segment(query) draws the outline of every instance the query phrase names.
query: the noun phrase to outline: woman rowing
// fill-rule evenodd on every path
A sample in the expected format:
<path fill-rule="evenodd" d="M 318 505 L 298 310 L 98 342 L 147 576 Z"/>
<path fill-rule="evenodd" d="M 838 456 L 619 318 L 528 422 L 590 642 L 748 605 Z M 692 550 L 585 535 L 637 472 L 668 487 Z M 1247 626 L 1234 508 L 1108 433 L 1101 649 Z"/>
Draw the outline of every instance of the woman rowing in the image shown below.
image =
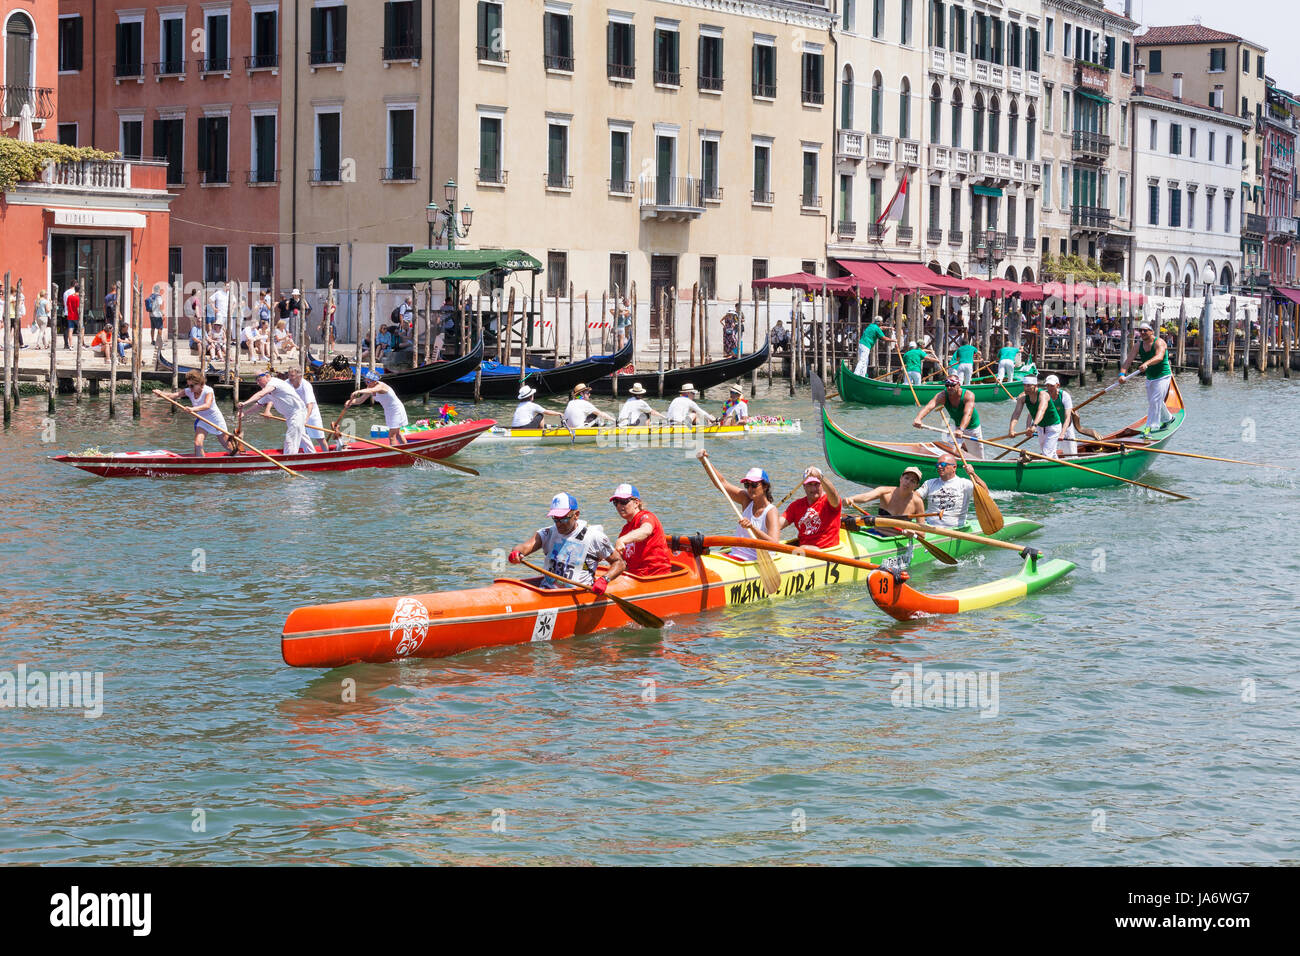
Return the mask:
<path fill-rule="evenodd" d="M 630 483 L 619 484 L 609 499 L 625 523 L 618 536 L 613 543 L 615 551 L 625 559 L 627 571 L 635 575 L 644 576 L 667 574 L 672 570 L 670 556 L 662 525 L 657 517 L 644 507 L 637 488 Z"/>
<path fill-rule="evenodd" d="M 779 542 L 779 518 L 777 508 L 772 502 L 770 480 L 765 470 L 755 467 L 746 473 L 738 487 L 719 475 L 726 493 L 739 505 L 744 506 L 739 524 L 738 537 L 749 537 L 751 530 L 756 538 L 771 542 Z M 729 554 L 735 560 L 748 562 L 757 560 L 757 550 L 747 547 L 733 547 Z M 702 448 L 697 451 L 697 459 L 703 461 L 706 456 L 706 450 Z"/>
<path fill-rule="evenodd" d="M 344 409 L 371 400 L 383 408 L 390 444 L 399 445 L 406 444 L 406 440 L 401 431 L 409 422 L 405 407 L 400 398 L 390 386 L 381 381 L 379 372 L 370 367 L 366 372 L 364 377 L 368 383 L 366 387 L 354 392 L 345 403 Z"/>
<path fill-rule="evenodd" d="M 233 455 L 236 451 L 230 440 L 223 432 L 227 430 L 225 419 L 215 400 L 215 393 L 211 387 L 206 385 L 204 374 L 196 369 L 186 373 L 187 387 L 174 393 L 159 391 L 154 392 L 155 396 L 168 398 L 177 402 L 183 397 L 189 399 L 192 409 L 199 416 L 194 419 L 194 455 L 199 456 L 205 455 L 203 447 L 205 434 L 213 434 L 226 450 Z"/>

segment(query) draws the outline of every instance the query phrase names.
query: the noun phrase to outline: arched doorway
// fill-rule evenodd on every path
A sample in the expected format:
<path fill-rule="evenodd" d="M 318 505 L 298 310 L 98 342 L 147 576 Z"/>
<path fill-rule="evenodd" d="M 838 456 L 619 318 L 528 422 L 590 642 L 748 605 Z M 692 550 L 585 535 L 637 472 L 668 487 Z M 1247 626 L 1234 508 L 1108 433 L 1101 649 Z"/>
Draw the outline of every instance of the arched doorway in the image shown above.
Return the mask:
<path fill-rule="evenodd" d="M 1230 265 L 1225 264 L 1220 274 L 1220 291 L 1224 293 L 1230 292 L 1233 285 L 1233 274 Z"/>
<path fill-rule="evenodd" d="M 5 23 L 5 84 L 8 88 L 5 98 L 5 116 L 18 117 L 23 103 L 29 103 L 35 113 L 36 107 L 32 90 L 34 86 L 34 53 L 35 31 L 33 22 L 26 13 L 15 11 Z"/>
<path fill-rule="evenodd" d="M 954 261 L 949 266 L 947 270 L 947 275 L 954 278 L 962 278 L 962 270 L 960 264 Z"/>
<path fill-rule="evenodd" d="M 1034 277 L 1031 267 L 1025 267 L 1020 278 L 1021 283 L 1031 283 L 1034 281 Z"/>

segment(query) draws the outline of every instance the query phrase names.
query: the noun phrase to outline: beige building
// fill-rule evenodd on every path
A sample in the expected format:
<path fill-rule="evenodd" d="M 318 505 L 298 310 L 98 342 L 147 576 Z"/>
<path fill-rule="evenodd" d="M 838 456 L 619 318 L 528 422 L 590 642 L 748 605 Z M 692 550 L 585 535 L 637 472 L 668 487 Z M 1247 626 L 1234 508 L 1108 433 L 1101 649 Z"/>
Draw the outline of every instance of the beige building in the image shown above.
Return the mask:
<path fill-rule="evenodd" d="M 839 38 L 835 235 L 828 249 L 832 257 L 922 261 L 937 271 L 958 276 L 995 276 L 1031 281 L 1037 276 L 1037 197 L 1043 181 L 1037 150 L 1041 90 L 1041 12 L 1039 0 L 1016 0 L 1003 4 L 908 0 L 876 0 L 868 3 L 840 3 L 843 30 Z M 902 223 L 875 224 L 906 173 L 909 187 L 906 212 Z"/>
<path fill-rule="evenodd" d="M 282 259 L 314 289 L 333 276 L 346 288 L 386 273 L 401 253 L 430 243 L 426 205 L 442 200 L 447 179 L 457 182 L 456 207 L 472 207 L 472 225 L 458 247 L 524 249 L 545 264 L 537 290 L 599 294 L 636 283 L 643 331 L 657 332 L 659 290 L 675 286 L 680 300 L 696 282 L 718 301 L 730 301 L 756 277 L 825 266 L 833 123 L 826 93 L 831 68 L 831 14 L 824 3 L 667 0 L 631 3 L 569 3 L 556 0 L 470 0 L 431 4 L 418 1 L 368 5 L 316 0 L 286 55 L 297 66 L 285 72 L 282 115 L 293 136 L 282 148 L 293 175 L 283 182 L 281 218 L 289 234 Z M 531 292 L 526 276 L 516 276 L 520 295 Z"/>
<path fill-rule="evenodd" d="M 1262 272 L 1262 256 L 1265 240 L 1283 237 L 1269 232 L 1264 187 L 1264 115 L 1267 108 L 1265 61 L 1266 48 L 1236 35 L 1195 24 L 1153 27 L 1135 39 L 1150 84 L 1172 87 L 1174 74 L 1181 74 L 1185 97 L 1249 120 L 1251 125 L 1240 142 L 1242 249 L 1246 270 L 1241 283 L 1249 285 L 1257 271 Z"/>
<path fill-rule="evenodd" d="M 1044 30 L 1043 84 L 1041 141 L 1043 173 L 1040 250 L 1042 257 L 1072 254 L 1099 261 L 1104 269 L 1127 276 L 1132 247 L 1133 181 L 1131 164 L 1129 100 L 1133 84 L 1135 20 L 1107 9 L 1101 0 L 1043 0 Z"/>

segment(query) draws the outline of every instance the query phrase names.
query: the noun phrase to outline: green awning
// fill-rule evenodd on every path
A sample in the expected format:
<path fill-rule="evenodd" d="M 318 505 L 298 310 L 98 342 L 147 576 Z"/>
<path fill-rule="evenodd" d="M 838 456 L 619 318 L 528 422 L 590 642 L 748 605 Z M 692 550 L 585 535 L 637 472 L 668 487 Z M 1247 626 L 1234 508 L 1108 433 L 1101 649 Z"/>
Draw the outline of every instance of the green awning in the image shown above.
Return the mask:
<path fill-rule="evenodd" d="M 1081 96 L 1102 104 L 1110 104 L 1111 100 L 1109 97 L 1099 94 L 1091 92 L 1085 89 L 1077 89 L 1074 91 L 1076 96 Z"/>
<path fill-rule="evenodd" d="M 996 187 L 992 187 L 980 185 L 973 185 L 972 188 L 975 195 L 999 198 L 1003 196 L 1003 189 Z"/>
<path fill-rule="evenodd" d="M 509 273 L 517 271 L 543 272 L 541 261 L 521 250 L 449 250 L 425 249 L 414 251 L 400 258 L 394 272 L 379 279 L 386 284 L 399 284 L 434 281 L 474 281 L 491 272 Z"/>

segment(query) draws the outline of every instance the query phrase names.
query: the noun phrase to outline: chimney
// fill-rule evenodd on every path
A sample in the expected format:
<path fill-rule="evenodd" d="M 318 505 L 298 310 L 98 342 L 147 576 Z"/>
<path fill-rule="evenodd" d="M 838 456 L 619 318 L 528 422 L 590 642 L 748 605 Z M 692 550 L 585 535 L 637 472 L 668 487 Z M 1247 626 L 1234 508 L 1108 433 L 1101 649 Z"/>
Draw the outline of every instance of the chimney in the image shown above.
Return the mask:
<path fill-rule="evenodd" d="M 1134 93 L 1137 95 L 1142 95 L 1144 91 L 1146 72 L 1146 65 L 1140 61 L 1136 61 L 1134 67 Z"/>
<path fill-rule="evenodd" d="M 1224 88 L 1224 84 L 1216 84 L 1211 96 L 1211 107 L 1218 111 L 1222 112 L 1223 108 Z"/>
<path fill-rule="evenodd" d="M 1172 96 L 1175 101 L 1181 102 L 1183 87 L 1183 73 L 1176 72 L 1172 74 L 1173 80 Z"/>
<path fill-rule="evenodd" d="M 1132 14 L 1132 0 L 1125 0 L 1124 7 L 1124 14 L 1127 19 L 1132 19 L 1131 12 Z"/>

